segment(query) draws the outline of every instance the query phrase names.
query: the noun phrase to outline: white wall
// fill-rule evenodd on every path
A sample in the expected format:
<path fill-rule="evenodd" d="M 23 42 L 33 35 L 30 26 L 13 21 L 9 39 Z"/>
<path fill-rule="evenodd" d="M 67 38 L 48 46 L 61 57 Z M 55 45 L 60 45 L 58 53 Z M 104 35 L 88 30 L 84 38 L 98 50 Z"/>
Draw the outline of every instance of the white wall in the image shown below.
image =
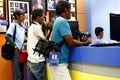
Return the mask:
<path fill-rule="evenodd" d="M 100 26 L 104 28 L 104 38 L 102 38 L 106 41 L 109 41 L 110 39 L 110 20 L 109 13 L 118 11 L 120 10 L 119 7 L 120 7 L 119 4 L 119 0 L 85 0 L 85 4 L 86 18 L 86 27 L 87 31 L 91 33 L 93 38 L 94 37 L 95 37 L 94 31 L 95 27 Z"/>

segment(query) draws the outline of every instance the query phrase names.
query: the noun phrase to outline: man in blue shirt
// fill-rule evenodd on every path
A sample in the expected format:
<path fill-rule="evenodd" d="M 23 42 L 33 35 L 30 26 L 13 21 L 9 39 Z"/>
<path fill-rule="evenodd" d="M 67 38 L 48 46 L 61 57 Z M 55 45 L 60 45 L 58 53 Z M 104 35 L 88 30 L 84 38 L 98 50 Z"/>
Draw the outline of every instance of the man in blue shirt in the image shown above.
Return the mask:
<path fill-rule="evenodd" d="M 5 37 L 8 42 L 14 47 L 15 47 L 15 52 L 12 54 L 14 54 L 13 58 L 11 62 L 12 62 L 12 70 L 13 80 L 24 80 L 24 63 L 22 63 L 18 62 L 18 56 L 20 52 L 20 51 L 23 47 L 25 36 L 25 30 L 23 24 L 22 24 L 25 19 L 25 16 L 23 11 L 21 10 L 17 10 L 13 13 L 15 20 L 15 22 L 11 23 L 6 33 L 6 36 Z M 15 25 L 16 27 L 15 42 L 13 39 L 14 32 L 15 30 Z"/>
<path fill-rule="evenodd" d="M 59 57 L 59 65 L 57 66 L 49 66 L 49 67 L 51 74 L 51 75 L 53 79 L 51 80 L 71 80 L 71 79 L 68 68 L 66 67 L 68 67 L 69 55 L 69 51 L 70 47 L 78 46 L 80 45 L 89 44 L 90 42 L 90 40 L 84 41 L 86 42 L 81 42 L 78 40 L 73 39 L 73 38 L 70 28 L 69 24 L 67 20 L 68 19 L 72 18 L 71 17 L 71 7 L 69 2 L 65 1 L 59 1 L 56 6 L 56 11 L 57 17 L 53 25 L 52 37 L 52 41 L 53 41 L 59 44 L 60 42 L 64 40 L 64 44 L 61 47 Z"/>

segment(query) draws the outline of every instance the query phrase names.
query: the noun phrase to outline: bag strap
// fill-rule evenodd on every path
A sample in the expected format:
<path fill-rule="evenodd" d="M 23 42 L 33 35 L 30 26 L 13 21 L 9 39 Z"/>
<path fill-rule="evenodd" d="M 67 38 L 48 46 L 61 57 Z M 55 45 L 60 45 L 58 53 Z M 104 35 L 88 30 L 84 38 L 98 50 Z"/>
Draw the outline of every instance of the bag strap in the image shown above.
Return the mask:
<path fill-rule="evenodd" d="M 49 40 L 52 30 L 52 28 L 51 28 L 49 33 L 47 37 L 45 38 L 48 40 Z M 60 48 L 64 43 L 66 41 L 62 40 L 58 45 L 59 45 Z"/>
<path fill-rule="evenodd" d="M 48 40 L 49 40 L 52 30 L 52 28 L 51 28 L 49 33 L 46 38 Z"/>
<path fill-rule="evenodd" d="M 13 43 L 15 41 L 16 29 L 16 23 L 15 26 L 13 37 Z"/>

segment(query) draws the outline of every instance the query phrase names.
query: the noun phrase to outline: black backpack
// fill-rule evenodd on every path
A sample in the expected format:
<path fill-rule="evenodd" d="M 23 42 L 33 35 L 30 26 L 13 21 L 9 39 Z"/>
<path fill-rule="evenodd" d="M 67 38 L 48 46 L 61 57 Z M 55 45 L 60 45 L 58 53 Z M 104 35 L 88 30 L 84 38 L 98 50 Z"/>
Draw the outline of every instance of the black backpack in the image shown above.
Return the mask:
<path fill-rule="evenodd" d="M 59 52 L 60 50 L 60 45 L 55 43 L 55 42 L 47 40 L 47 39 L 40 37 L 40 38 L 35 47 L 35 49 L 33 49 L 35 54 L 35 52 L 38 52 L 40 57 L 40 54 L 44 54 L 43 55 L 48 58 L 51 51 L 52 52 Z"/>
<path fill-rule="evenodd" d="M 45 38 L 47 39 L 40 37 L 40 38 L 37 43 L 34 49 L 33 48 L 34 52 L 33 55 L 36 51 L 37 52 L 39 53 L 39 57 L 41 53 L 42 54 L 46 57 L 49 58 L 50 51 L 51 52 L 60 52 L 60 47 L 64 44 L 64 40 L 62 41 L 58 44 L 53 41 L 50 41 L 49 38 L 52 31 L 52 29 L 51 29 L 47 37 Z"/>
<path fill-rule="evenodd" d="M 12 60 L 14 53 L 15 49 L 12 45 L 11 47 L 11 44 L 7 44 L 7 43 L 3 45 L 1 49 L 1 54 L 4 59 L 8 60 Z"/>

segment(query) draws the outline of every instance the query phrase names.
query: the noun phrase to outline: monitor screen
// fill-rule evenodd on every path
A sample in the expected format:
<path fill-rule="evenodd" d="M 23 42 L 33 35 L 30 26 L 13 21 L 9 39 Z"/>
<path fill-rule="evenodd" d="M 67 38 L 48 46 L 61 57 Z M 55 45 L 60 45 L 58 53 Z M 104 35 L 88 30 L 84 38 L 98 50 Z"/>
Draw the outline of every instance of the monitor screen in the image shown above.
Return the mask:
<path fill-rule="evenodd" d="M 71 31 L 74 39 L 78 39 L 78 35 L 75 34 L 79 31 L 79 22 L 77 21 L 68 21 L 68 22 L 70 26 Z"/>
<path fill-rule="evenodd" d="M 120 14 L 110 13 L 110 39 L 118 41 L 120 41 Z"/>

